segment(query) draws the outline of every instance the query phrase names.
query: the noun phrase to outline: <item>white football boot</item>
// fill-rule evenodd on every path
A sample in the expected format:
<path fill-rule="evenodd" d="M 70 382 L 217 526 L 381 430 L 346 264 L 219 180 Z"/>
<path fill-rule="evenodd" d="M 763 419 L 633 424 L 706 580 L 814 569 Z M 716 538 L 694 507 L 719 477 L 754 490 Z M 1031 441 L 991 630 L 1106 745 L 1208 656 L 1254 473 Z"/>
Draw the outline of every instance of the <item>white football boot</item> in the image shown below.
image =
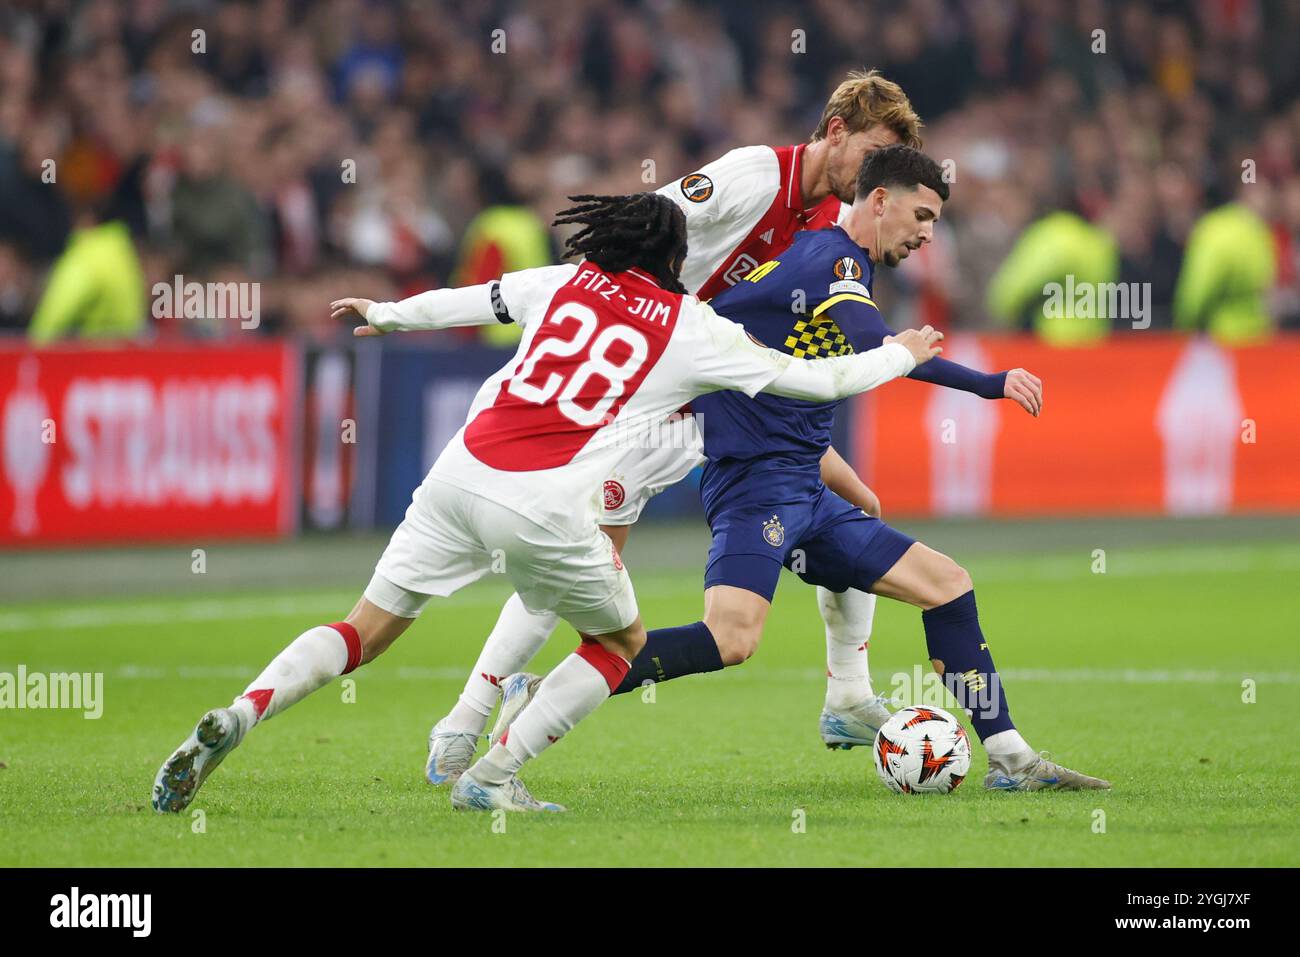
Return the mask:
<path fill-rule="evenodd" d="M 433 726 L 429 738 L 429 751 L 425 769 L 426 780 L 435 786 L 454 784 L 472 763 L 480 735 L 471 732 L 455 731 L 444 728 L 445 718 Z"/>
<path fill-rule="evenodd" d="M 564 812 L 567 808 L 556 803 L 540 801 L 534 798 L 517 776 L 513 776 L 504 784 L 485 784 L 475 779 L 471 773 L 465 773 L 459 777 L 451 791 L 451 803 L 454 810 L 491 811 L 501 809 L 512 812 Z"/>
<path fill-rule="evenodd" d="M 1036 753 L 1028 749 L 1017 754 L 1009 756 L 989 756 L 989 770 L 984 782 L 984 787 L 989 790 L 1012 791 L 1064 790 L 1110 790 L 1111 782 L 1074 771 L 1051 761 L 1047 751 Z"/>
<path fill-rule="evenodd" d="M 161 813 L 178 813 L 189 805 L 207 777 L 242 740 L 246 731 L 235 712 L 225 707 L 207 711 L 189 736 L 161 767 L 156 776 L 151 800 L 152 808 Z"/>
<path fill-rule="evenodd" d="M 490 745 L 496 745 L 522 710 L 533 698 L 542 680 L 542 676 L 525 672 L 510 674 L 501 682 L 502 698 L 497 718 L 490 733 Z"/>
<path fill-rule="evenodd" d="M 872 746 L 879 728 L 890 718 L 891 713 L 886 706 L 891 700 L 885 695 L 876 695 L 847 710 L 835 711 L 824 709 L 821 713 L 819 723 L 820 736 L 828 749 L 848 749 L 859 746 Z"/>

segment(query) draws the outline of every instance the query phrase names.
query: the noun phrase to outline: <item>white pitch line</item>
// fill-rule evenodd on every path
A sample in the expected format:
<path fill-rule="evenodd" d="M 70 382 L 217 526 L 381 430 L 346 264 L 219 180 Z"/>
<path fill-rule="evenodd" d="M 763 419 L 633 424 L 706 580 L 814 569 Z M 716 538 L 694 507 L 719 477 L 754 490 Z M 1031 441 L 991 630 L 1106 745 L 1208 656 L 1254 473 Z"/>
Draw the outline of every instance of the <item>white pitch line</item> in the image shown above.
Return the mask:
<path fill-rule="evenodd" d="M 37 611 L 0 613 L 0 632 L 74 631 L 121 625 L 174 626 L 192 622 L 235 621 L 262 618 L 345 615 L 356 601 L 360 591 L 328 591 L 292 595 L 251 597 L 154 599 L 128 605 L 83 605 Z M 500 608 L 506 599 L 502 594 L 467 591 L 445 599 L 434 599 L 425 615 L 435 619 L 439 608 Z M 650 598 L 669 597 L 681 594 L 683 589 L 676 578 L 644 576 L 635 588 L 639 596 Z"/>
<path fill-rule="evenodd" d="M 1178 669 L 1009 668 L 999 672 L 1008 682 L 1023 683 L 1080 684 L 1240 684 L 1244 678 L 1254 679 L 1259 685 L 1300 685 L 1300 672 L 1206 669 Z M 121 663 L 104 673 L 109 680 L 247 680 L 256 676 L 258 668 L 250 665 L 161 666 L 142 663 Z M 365 681 L 463 681 L 472 663 L 468 658 L 463 666 L 428 667 L 424 666 L 372 667 L 354 676 Z M 730 680 L 801 682 L 817 683 L 824 679 L 824 671 L 810 668 L 738 668 L 725 671 Z M 891 685 L 892 674 L 877 670 L 875 675 L 877 690 L 887 690 Z M 81 670 L 43 665 L 39 670 L 46 673 Z M 913 672 L 901 672 L 901 676 L 909 683 L 913 680 Z"/>
<path fill-rule="evenodd" d="M 128 605 L 83 604 L 66 608 L 0 613 L 0 633 L 75 631 L 122 625 L 169 626 L 191 622 L 236 621 L 268 617 L 288 618 L 311 615 L 345 614 L 355 601 L 358 591 L 331 590 L 322 592 L 248 597 L 151 599 Z M 1106 574 L 1093 574 L 1091 552 L 1073 556 L 1047 556 L 1036 559 L 985 557 L 969 561 L 975 582 L 1089 579 L 1100 582 L 1107 579 L 1145 577 L 1174 574 L 1241 575 L 1263 571 L 1300 570 L 1300 546 L 1281 546 L 1274 548 L 1227 547 L 1194 552 L 1113 550 L 1108 556 Z M 659 574 L 643 574 L 635 578 L 636 592 L 643 598 L 672 597 L 701 588 L 699 578 L 686 579 Z M 438 607 L 498 608 L 504 599 L 497 594 L 472 590 L 432 603 L 428 614 L 436 615 Z"/>
<path fill-rule="evenodd" d="M 999 669 L 999 674 L 1009 682 L 1026 683 L 1097 684 L 1214 684 L 1224 682 L 1239 685 L 1243 679 L 1251 678 L 1259 684 L 1300 685 L 1300 672 L 1275 672 L 1251 670 L 1194 669 L 1172 670 L 1165 669 L 1021 668 Z M 748 674 L 741 668 L 735 673 L 754 681 L 771 680 L 796 681 L 824 679 L 826 671 L 814 669 L 781 668 L 758 670 Z M 877 690 L 884 692 L 891 686 L 892 673 L 873 668 L 873 683 Z M 899 672 L 901 679 L 910 684 L 914 681 L 914 672 Z M 924 677 L 932 673 L 926 666 L 921 673 Z"/>

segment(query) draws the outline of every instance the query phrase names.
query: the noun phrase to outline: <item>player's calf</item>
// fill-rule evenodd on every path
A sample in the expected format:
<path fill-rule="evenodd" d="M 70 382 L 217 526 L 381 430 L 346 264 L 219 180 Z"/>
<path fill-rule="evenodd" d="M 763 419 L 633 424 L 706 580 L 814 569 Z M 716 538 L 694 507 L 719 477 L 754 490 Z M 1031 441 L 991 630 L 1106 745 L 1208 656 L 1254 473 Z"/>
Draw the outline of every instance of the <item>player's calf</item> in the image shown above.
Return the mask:
<path fill-rule="evenodd" d="M 386 649 L 414 620 L 379 608 L 363 597 L 346 621 L 309 628 L 282 651 L 227 709 L 216 709 L 207 713 L 195 730 L 161 767 L 155 779 L 152 804 L 159 811 L 178 811 L 186 807 L 211 772 L 255 725 L 277 714 Z"/>

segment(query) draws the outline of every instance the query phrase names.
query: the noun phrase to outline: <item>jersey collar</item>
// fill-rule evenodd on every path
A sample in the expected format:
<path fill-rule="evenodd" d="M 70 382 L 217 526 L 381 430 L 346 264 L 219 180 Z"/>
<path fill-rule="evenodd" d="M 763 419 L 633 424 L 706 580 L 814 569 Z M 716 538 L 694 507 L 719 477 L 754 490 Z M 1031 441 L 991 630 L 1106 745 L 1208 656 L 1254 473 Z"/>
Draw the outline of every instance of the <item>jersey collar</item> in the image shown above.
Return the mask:
<path fill-rule="evenodd" d="M 789 209 L 793 210 L 802 217 L 805 213 L 801 186 L 803 152 L 807 144 L 801 143 L 794 147 L 788 182 L 784 186 L 786 204 Z"/>
<path fill-rule="evenodd" d="M 643 280 L 657 287 L 662 288 L 659 282 L 653 277 L 643 271 L 633 267 L 626 270 L 627 273 L 634 275 Z"/>

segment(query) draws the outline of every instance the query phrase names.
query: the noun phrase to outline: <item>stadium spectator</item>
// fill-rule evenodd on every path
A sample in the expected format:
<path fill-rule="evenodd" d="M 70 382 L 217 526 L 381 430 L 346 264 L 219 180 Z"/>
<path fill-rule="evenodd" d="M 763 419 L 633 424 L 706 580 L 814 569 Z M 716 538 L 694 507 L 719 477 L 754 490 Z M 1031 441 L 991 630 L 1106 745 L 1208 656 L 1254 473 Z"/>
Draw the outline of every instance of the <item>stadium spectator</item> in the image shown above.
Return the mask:
<path fill-rule="evenodd" d="M 1111 320 L 1105 298 L 1097 295 L 1098 286 L 1119 281 L 1120 267 L 1119 249 L 1113 235 L 1074 212 L 1061 211 L 1048 214 L 1025 230 L 1008 256 L 988 284 L 987 307 L 996 320 L 1014 327 L 1029 326 L 1045 340 L 1060 345 L 1087 344 L 1106 336 Z M 1054 287 L 1057 295 L 1048 293 Z"/>
<path fill-rule="evenodd" d="M 266 224 L 252 194 L 228 170 L 228 129 L 224 124 L 214 123 L 190 130 L 182 147 L 182 168 L 171 194 L 171 235 L 178 248 L 179 267 L 183 273 L 202 278 L 223 267 L 235 267 L 258 273 L 266 271 L 269 256 Z"/>
<path fill-rule="evenodd" d="M 28 328 L 28 339 L 36 345 L 73 337 L 100 339 L 136 338 L 145 328 L 148 310 L 145 298 L 144 277 L 128 227 L 119 220 L 100 221 L 93 207 L 85 205 L 78 213 L 68 244 L 53 266 L 45 289 Z"/>
<path fill-rule="evenodd" d="M 1246 158 L 1279 201 L 1261 213 L 1274 237 L 1276 288 L 1266 292 L 1270 326 L 1298 319 L 1290 197 L 1300 176 L 1300 59 L 1293 56 L 1300 6 L 1251 0 L 1211 0 L 1183 7 L 1158 0 L 923 0 L 902 6 L 882 0 L 820 0 L 797 9 L 776 0 L 731 5 L 717 0 L 566 0 L 564 4 L 389 0 L 294 3 L 285 0 L 69 0 L 61 4 L 11 3 L 0 10 L 0 239 L 18 259 L 0 291 L 6 308 L 30 315 L 69 228 L 67 211 L 76 201 L 109 199 L 103 209 L 186 274 L 237 271 L 262 281 L 268 332 L 304 326 L 286 308 L 300 290 L 356 267 L 398 291 L 449 284 L 464 254 L 484 268 L 466 228 L 495 202 L 476 185 L 499 169 L 518 196 L 509 205 L 530 248 L 569 193 L 630 191 L 661 185 L 736 144 L 806 140 L 827 93 L 848 69 L 875 66 L 903 85 L 925 120 L 927 150 L 953 162 L 962 187 L 945 213 L 951 241 L 929 277 L 881 276 L 878 294 L 893 314 L 925 316 L 959 329 L 1001 324 L 984 304 L 984 288 L 1027 226 L 1066 208 L 1114 231 L 1121 280 L 1151 283 L 1153 327 L 1173 327 L 1173 292 L 1194 221 L 1232 199 Z M 38 177 L 47 159 L 58 167 L 55 183 Z"/>
<path fill-rule="evenodd" d="M 1204 331 L 1225 343 L 1241 343 L 1264 338 L 1273 330 L 1268 298 L 1277 272 L 1273 235 L 1261 213 L 1272 208 L 1272 190 L 1264 183 L 1242 184 L 1237 201 L 1208 212 L 1195 224 L 1189 238 L 1174 302 L 1175 323 L 1181 329 Z"/>

